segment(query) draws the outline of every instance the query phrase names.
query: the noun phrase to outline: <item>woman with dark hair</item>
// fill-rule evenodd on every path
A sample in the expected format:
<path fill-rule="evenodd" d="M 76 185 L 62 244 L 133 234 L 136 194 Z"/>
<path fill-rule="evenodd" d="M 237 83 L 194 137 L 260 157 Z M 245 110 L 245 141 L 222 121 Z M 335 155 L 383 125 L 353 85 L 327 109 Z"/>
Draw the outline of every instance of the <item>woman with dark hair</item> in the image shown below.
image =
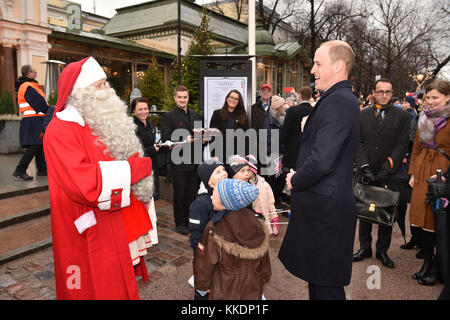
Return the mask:
<path fill-rule="evenodd" d="M 248 148 L 248 141 L 245 142 L 245 153 L 242 154 L 238 152 L 237 143 L 235 138 L 233 150 L 226 153 L 226 147 L 227 143 L 226 136 L 226 130 L 229 129 L 234 130 L 241 129 L 245 131 L 249 129 L 249 125 L 243 100 L 241 93 L 237 90 L 231 90 L 226 97 L 224 104 L 221 109 L 215 110 L 211 118 L 210 124 L 210 128 L 217 128 L 222 133 L 223 139 L 223 152 L 222 157 L 219 157 L 219 161 L 225 163 L 229 156 L 237 154 L 244 156 L 247 154 Z M 214 152 L 211 156 L 216 156 Z"/>
<path fill-rule="evenodd" d="M 450 82 L 442 80 L 434 80 L 426 89 L 426 99 L 424 107 L 419 116 L 416 135 L 411 156 L 411 160 L 409 168 L 409 173 L 411 176 L 409 184 L 413 188 L 410 209 L 410 224 L 420 228 L 419 236 L 421 240 L 424 259 L 424 263 L 420 271 L 414 274 L 413 278 L 423 285 L 434 285 L 438 277 L 437 261 L 433 254 L 436 243 L 435 228 L 435 223 L 432 209 L 425 201 L 428 185 L 426 179 L 436 174 L 436 170 L 441 169 L 444 173 L 449 166 L 450 162 L 445 155 L 450 155 L 450 125 L 449 121 L 450 115 Z"/>
<path fill-rule="evenodd" d="M 142 97 L 133 100 L 131 106 L 131 111 L 134 116 L 134 122 L 137 126 L 136 133 L 137 136 L 140 140 L 143 146 L 144 152 L 146 157 L 150 157 L 152 159 L 152 163 L 155 164 L 156 162 L 156 154 L 159 150 L 155 143 L 156 133 L 156 126 L 150 121 L 148 119 L 149 112 L 148 103 L 146 99 Z M 153 165 L 152 169 L 154 177 L 154 199 L 155 201 L 159 199 L 159 179 L 157 170 L 155 165 Z"/>

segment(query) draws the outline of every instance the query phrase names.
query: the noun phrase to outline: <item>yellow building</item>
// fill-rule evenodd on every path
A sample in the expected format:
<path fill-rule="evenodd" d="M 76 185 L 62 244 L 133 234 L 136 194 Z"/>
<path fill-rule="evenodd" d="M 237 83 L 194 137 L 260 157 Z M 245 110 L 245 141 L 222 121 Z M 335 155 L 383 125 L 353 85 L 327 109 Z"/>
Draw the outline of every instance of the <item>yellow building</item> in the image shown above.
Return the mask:
<path fill-rule="evenodd" d="M 20 70 L 23 65 L 29 64 L 37 69 L 37 80 L 42 87 L 45 83 L 46 67 L 45 61 L 52 60 L 58 60 L 67 63 L 79 60 L 87 56 L 94 56 L 105 69 L 108 79 L 121 97 L 125 96 L 135 86 L 139 73 L 147 69 L 152 57 L 156 57 L 167 81 L 171 62 L 175 59 L 175 55 L 162 51 L 154 46 L 148 44 L 144 45 L 128 40 L 106 35 L 102 29 L 109 19 L 98 15 L 81 11 L 81 5 L 65 0 L 0 0 L 0 59 L 0 95 L 7 91 L 12 92 L 16 104 L 14 82 L 21 74 Z M 56 83 L 51 83 L 49 90 L 56 89 Z"/>
<path fill-rule="evenodd" d="M 66 8 L 70 5 L 75 3 L 65 0 L 47 0 L 48 4 L 47 6 L 48 10 L 48 23 L 53 26 L 68 27 L 67 12 Z M 109 20 L 108 18 L 98 15 L 86 12 L 81 11 L 82 23 L 81 27 L 83 31 L 88 32 L 94 29 L 101 29 Z"/>
<path fill-rule="evenodd" d="M 51 32 L 47 20 L 47 0 L 0 0 L 0 41 L 1 45 L 0 82 L 0 93 L 8 91 L 14 94 L 14 81 L 20 73 L 21 66 L 27 64 L 33 65 L 37 71 L 37 79 L 40 84 L 44 83 L 45 79 L 45 65 L 40 62 L 48 60 L 48 51 L 49 47 L 47 37 Z"/>

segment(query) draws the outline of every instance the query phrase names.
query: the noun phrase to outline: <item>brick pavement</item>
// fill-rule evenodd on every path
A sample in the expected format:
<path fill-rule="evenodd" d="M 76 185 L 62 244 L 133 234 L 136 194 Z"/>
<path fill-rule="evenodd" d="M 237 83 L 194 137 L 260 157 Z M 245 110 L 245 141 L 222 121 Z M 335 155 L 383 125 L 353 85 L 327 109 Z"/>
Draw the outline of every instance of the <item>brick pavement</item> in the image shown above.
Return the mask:
<path fill-rule="evenodd" d="M 0 300 L 52 300 L 56 299 L 54 275 L 53 255 L 52 248 L 48 248 L 34 254 L 0 266 Z M 176 233 L 173 218 L 173 210 L 171 204 L 159 199 L 155 204 L 158 219 L 157 223 L 159 244 L 149 248 L 148 253 L 145 258 L 149 272 L 149 278 L 151 282 L 162 277 L 162 273 L 158 270 L 165 266 L 169 266 L 176 268 L 192 262 L 192 250 L 189 244 L 188 237 Z M 139 289 L 140 290 L 148 284 L 137 278 Z"/>
<path fill-rule="evenodd" d="M 187 282 L 192 274 L 192 250 L 189 245 L 189 237 L 176 233 L 174 227 L 172 207 L 168 202 L 160 200 L 156 204 L 159 244 L 149 249 L 149 253 L 145 258 L 149 272 L 149 282 L 143 282 L 139 276 L 137 280 L 141 300 L 161 300 L 165 299 L 184 300 L 189 300 L 193 298 L 193 290 Z M 346 291 L 348 299 L 376 300 L 405 299 L 436 299 L 442 288 L 442 283 L 431 287 L 420 286 L 411 278 L 411 274 L 419 270 L 423 261 L 414 257 L 416 250 L 406 251 L 399 249 L 404 240 L 395 224 L 389 256 L 397 263 L 395 269 L 386 269 L 375 257 L 353 264 L 352 280 Z M 56 300 L 54 277 L 52 247 L 17 260 L 0 266 L 0 300 Z M 272 278 L 263 292 L 268 299 L 299 300 L 308 299 L 307 283 L 293 276 L 285 270 L 277 256 L 287 226 L 283 223 L 278 237 L 271 237 L 269 250 L 272 268 Z M 373 290 L 367 288 L 366 281 L 370 275 L 367 271 L 369 266 L 379 266 L 381 277 L 381 288 Z M 355 245 L 355 251 L 360 247 L 356 234 Z M 376 226 L 373 231 L 373 238 L 377 239 Z M 280 216 L 280 222 L 287 222 L 286 218 Z"/>

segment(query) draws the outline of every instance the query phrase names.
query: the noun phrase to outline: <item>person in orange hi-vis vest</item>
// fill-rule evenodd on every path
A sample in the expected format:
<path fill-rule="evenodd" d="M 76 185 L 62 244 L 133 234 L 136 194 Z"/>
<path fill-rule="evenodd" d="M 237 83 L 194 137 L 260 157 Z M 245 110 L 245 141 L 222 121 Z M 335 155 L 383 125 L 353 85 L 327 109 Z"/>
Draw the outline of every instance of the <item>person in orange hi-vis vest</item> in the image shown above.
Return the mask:
<path fill-rule="evenodd" d="M 48 104 L 44 93 L 35 79 L 37 75 L 36 69 L 30 65 L 24 65 L 21 69 L 22 76 L 16 80 L 15 87 L 17 94 L 20 113 L 22 117 L 20 124 L 20 143 L 22 148 L 26 149 L 12 176 L 25 181 L 34 179 L 25 172 L 33 158 L 36 158 L 37 176 L 47 176 L 46 164 L 40 135 L 42 131 L 44 117 L 48 109 Z"/>

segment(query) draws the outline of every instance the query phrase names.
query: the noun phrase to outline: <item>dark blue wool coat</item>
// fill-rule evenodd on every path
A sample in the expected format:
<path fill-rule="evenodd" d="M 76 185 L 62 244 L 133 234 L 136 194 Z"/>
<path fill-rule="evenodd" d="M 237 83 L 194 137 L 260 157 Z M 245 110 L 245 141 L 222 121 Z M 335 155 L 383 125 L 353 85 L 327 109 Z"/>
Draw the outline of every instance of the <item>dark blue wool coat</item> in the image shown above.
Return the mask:
<path fill-rule="evenodd" d="M 352 83 L 347 80 L 336 84 L 322 94 L 320 99 L 312 111 L 305 125 L 296 167 L 296 174 L 292 176 L 291 217 L 278 257 L 289 272 L 300 278 L 315 285 L 326 286 L 344 286 L 349 284 L 351 278 L 353 247 L 357 217 L 355 201 L 352 189 L 352 172 L 360 126 L 360 115 L 357 100 L 352 91 Z"/>

